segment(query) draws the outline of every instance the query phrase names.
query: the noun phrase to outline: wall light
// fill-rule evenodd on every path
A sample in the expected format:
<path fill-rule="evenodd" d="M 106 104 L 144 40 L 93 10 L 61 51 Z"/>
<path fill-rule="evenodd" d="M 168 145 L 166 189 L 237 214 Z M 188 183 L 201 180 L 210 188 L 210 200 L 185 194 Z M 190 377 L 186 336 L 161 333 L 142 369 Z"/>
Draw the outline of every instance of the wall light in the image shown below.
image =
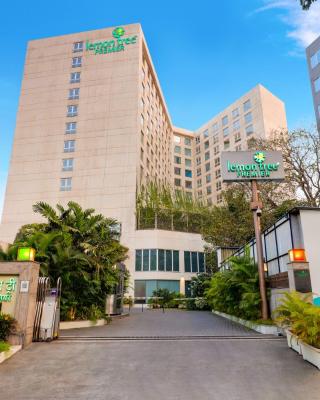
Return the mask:
<path fill-rule="evenodd" d="M 18 250 L 17 260 L 20 261 L 34 261 L 35 257 L 35 249 L 34 249 L 30 247 L 19 247 Z"/>
<path fill-rule="evenodd" d="M 306 262 L 306 257 L 305 250 L 303 249 L 293 249 L 289 250 L 289 258 L 290 262 Z"/>

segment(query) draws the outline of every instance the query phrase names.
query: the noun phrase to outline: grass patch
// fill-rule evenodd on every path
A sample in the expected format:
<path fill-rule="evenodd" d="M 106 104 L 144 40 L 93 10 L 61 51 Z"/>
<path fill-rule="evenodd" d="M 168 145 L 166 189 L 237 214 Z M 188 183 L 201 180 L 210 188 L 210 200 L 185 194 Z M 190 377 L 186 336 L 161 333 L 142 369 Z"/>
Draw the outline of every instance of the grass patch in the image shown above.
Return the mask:
<path fill-rule="evenodd" d="M 255 321 L 254 322 L 254 323 L 262 325 L 275 326 L 276 326 L 275 321 L 271 319 L 264 320 L 260 319 Z"/>
<path fill-rule="evenodd" d="M 10 349 L 10 345 L 7 343 L 3 341 L 0 341 L 0 353 L 3 352 L 8 351 Z"/>

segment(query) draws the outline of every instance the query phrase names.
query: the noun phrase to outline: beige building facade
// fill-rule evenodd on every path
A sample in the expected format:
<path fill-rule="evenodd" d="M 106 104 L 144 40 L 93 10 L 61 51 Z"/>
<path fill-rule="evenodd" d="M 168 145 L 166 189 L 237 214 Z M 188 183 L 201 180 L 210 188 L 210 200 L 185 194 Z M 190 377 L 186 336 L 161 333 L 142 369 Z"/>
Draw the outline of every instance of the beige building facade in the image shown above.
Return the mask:
<path fill-rule="evenodd" d="M 245 150 L 247 137 L 256 133 L 266 137 L 271 130 L 286 127 L 284 104 L 264 88 L 259 85 L 195 132 L 176 127 L 172 123 L 140 24 L 133 24 L 118 28 L 110 28 L 30 41 L 27 52 L 2 220 L 0 230 L 0 241 L 12 242 L 21 225 L 39 221 L 40 217 L 32 212 L 32 205 L 39 201 L 45 201 L 53 205 L 73 200 L 85 208 L 89 207 L 109 217 L 116 218 L 121 224 L 121 242 L 129 248 L 129 257 L 126 263 L 132 277 L 132 287 L 140 297 L 150 295 L 156 287 L 166 287 L 184 292 L 191 275 L 204 270 L 203 242 L 199 234 L 154 230 L 137 230 L 135 213 L 136 193 L 140 186 L 151 181 L 173 186 L 178 190 L 183 190 L 191 196 L 202 197 L 213 203 L 219 201 L 219 179 L 217 159 L 229 140 L 229 150 Z M 227 115 L 229 132 L 226 135 L 224 119 Z M 237 118 L 232 113 L 236 107 L 240 108 Z M 234 129 L 235 120 L 239 120 L 240 129 Z M 250 107 L 245 110 L 244 105 L 249 99 Z M 247 132 L 251 123 L 253 132 Z M 201 168 L 201 177 L 197 174 Z"/>

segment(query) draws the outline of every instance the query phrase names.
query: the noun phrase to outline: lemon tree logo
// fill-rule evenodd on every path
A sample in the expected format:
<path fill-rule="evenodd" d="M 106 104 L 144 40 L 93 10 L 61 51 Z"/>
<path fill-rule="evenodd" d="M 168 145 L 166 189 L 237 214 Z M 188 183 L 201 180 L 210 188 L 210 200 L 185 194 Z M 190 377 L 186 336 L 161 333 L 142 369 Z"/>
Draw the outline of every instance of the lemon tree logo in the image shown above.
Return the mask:
<path fill-rule="evenodd" d="M 124 35 L 125 31 L 122 27 L 118 27 L 114 29 L 112 33 L 113 37 L 117 39 L 121 38 L 120 37 Z"/>
<path fill-rule="evenodd" d="M 254 154 L 254 161 L 260 164 L 261 164 L 265 161 L 266 157 L 264 152 L 259 151 Z"/>

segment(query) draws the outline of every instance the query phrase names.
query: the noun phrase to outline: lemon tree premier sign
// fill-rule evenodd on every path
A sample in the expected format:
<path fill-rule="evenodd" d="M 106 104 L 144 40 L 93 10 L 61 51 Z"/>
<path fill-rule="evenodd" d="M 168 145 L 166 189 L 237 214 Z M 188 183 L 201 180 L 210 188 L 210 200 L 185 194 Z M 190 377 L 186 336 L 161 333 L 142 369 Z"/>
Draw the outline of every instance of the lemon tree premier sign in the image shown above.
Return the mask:
<path fill-rule="evenodd" d="M 283 165 L 282 155 L 280 151 L 236 151 L 234 152 L 222 152 L 221 157 L 221 169 L 223 181 L 250 181 L 254 180 L 261 181 L 268 180 L 279 181 L 283 180 L 285 175 Z"/>
<path fill-rule="evenodd" d="M 86 42 L 86 51 L 92 51 L 94 55 L 101 54 L 105 54 L 117 52 L 124 51 L 126 46 L 131 44 L 135 44 L 137 41 L 137 35 L 132 36 L 124 37 L 126 31 L 121 27 L 116 27 L 112 32 L 113 39 L 102 41 L 90 42 L 88 39 Z"/>

